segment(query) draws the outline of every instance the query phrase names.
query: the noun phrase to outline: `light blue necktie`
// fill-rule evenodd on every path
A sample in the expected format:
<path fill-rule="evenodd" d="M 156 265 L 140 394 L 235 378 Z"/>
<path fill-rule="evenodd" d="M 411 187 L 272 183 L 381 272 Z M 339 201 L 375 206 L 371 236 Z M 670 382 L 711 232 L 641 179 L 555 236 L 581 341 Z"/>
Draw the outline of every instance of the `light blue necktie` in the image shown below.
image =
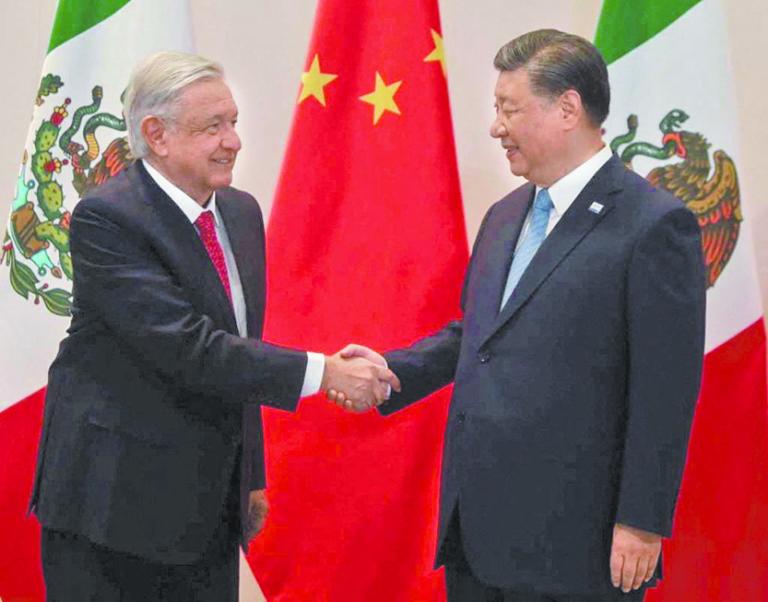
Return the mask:
<path fill-rule="evenodd" d="M 533 204 L 531 217 L 525 237 L 514 256 L 507 279 L 502 299 L 500 312 L 504 307 L 523 274 L 545 238 L 550 212 L 553 207 L 553 203 L 547 189 L 542 187 L 537 194 Z"/>

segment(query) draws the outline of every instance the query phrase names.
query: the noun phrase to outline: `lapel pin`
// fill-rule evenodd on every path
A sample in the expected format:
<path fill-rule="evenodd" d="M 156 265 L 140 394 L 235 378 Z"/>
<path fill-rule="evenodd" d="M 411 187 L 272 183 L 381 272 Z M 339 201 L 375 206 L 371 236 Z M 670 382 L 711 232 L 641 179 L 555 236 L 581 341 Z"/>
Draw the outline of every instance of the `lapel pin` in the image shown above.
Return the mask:
<path fill-rule="evenodd" d="M 588 209 L 593 213 L 599 215 L 602 211 L 604 207 L 604 205 L 600 203 L 596 202 L 592 202 Z"/>

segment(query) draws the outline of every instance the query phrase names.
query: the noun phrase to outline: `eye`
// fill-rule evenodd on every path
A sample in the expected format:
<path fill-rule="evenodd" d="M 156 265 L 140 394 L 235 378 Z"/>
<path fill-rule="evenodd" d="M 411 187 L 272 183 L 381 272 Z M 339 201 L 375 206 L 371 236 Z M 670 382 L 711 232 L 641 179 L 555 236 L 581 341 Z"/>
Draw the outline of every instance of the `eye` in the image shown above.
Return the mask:
<path fill-rule="evenodd" d="M 206 133 L 207 133 L 212 135 L 218 133 L 220 125 L 219 122 L 208 125 L 206 128 Z"/>

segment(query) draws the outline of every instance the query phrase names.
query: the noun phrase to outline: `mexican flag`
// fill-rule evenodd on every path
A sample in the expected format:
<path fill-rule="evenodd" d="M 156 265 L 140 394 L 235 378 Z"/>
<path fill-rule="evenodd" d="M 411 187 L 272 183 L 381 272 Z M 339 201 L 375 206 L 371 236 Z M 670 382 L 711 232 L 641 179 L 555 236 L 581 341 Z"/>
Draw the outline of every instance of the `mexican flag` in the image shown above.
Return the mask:
<path fill-rule="evenodd" d="M 756 193 L 742 187 L 738 131 L 723 9 L 718 0 L 605 0 L 595 41 L 608 62 L 612 93 L 611 114 L 606 124 L 606 139 L 628 166 L 679 197 L 698 218 L 702 231 L 708 283 L 705 368 L 701 396 L 697 407 L 672 539 L 665 543 L 664 580 L 648 597 L 649 601 L 705 600 L 711 602 L 768 600 L 768 399 L 766 393 L 766 337 L 753 253 L 750 216 Z"/>
<path fill-rule="evenodd" d="M 445 56 L 437 0 L 319 0 L 303 74 L 297 74 L 297 96 L 292 129 L 267 230 L 268 297 L 265 339 L 279 343 L 332 353 L 351 341 L 382 350 L 400 347 L 438 329 L 459 314 L 460 291 L 468 255 L 448 97 Z M 440 456 L 449 394 L 445 390 L 387 419 L 374 412 L 350 416 L 322 397 L 303 400 L 296 414 L 264 409 L 267 485 L 271 509 L 264 532 L 254 540 L 249 558 L 268 601 L 435 601 L 444 599 L 443 574 L 432 569 L 436 530 Z"/>
<path fill-rule="evenodd" d="M 131 69 L 140 58 L 161 50 L 192 50 L 191 25 L 187 0 L 60 0 L 58 6 L 15 188 L 4 238 L 0 266 L 0 307 L 6 319 L 0 321 L 0 339 L 6 344 L 0 371 L 0 595 L 3 602 L 40 600 L 44 597 L 40 571 L 39 528 L 34 518 L 26 514 L 33 476 L 47 371 L 69 324 L 72 283 L 72 266 L 69 251 L 69 223 L 72 210 L 82 194 L 116 174 L 131 161 L 127 146 L 121 98 Z"/>

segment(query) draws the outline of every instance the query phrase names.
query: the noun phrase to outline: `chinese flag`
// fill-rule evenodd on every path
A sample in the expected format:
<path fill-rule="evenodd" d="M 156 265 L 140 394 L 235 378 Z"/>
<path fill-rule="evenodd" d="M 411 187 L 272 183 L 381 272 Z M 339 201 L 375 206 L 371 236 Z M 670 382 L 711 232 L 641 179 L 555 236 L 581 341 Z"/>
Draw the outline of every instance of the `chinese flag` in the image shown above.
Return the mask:
<path fill-rule="evenodd" d="M 269 269 L 266 340 L 321 352 L 334 352 L 350 341 L 361 343 L 383 351 L 408 344 L 458 317 L 460 291 L 468 256 L 448 97 L 442 35 L 437 0 L 321 0 L 298 94 L 292 130 L 268 227 L 267 253 Z M 252 545 L 250 561 L 269 601 L 376 601 L 444 599 L 443 574 L 433 570 L 442 441 L 449 391 L 443 391 L 386 420 L 375 412 L 350 416 L 320 396 L 304 400 L 295 414 L 264 410 L 268 489 L 271 511 L 265 530 Z"/>

